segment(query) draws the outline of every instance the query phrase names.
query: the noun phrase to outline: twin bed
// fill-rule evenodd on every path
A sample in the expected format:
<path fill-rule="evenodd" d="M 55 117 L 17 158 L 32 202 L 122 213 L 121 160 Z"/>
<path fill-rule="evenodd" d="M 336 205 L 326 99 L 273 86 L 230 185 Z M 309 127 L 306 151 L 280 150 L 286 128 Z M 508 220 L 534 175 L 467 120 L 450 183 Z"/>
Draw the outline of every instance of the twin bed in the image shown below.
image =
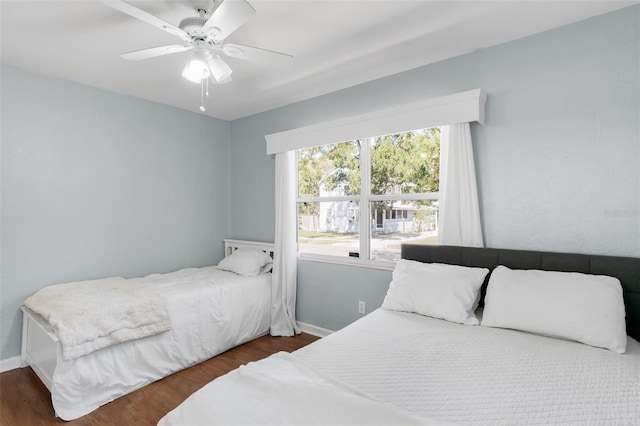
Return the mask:
<path fill-rule="evenodd" d="M 405 245 L 383 306 L 355 323 L 291 354 L 280 353 L 242 367 L 209 383 L 164 417 L 159 425 L 270 424 L 593 424 L 640 425 L 640 295 L 640 259 L 462 247 Z M 123 366 L 102 359 L 98 354 L 135 360 L 136 367 L 119 372 L 117 379 L 107 381 L 113 388 L 112 399 L 178 369 L 225 350 L 220 347 L 238 344 L 268 331 L 268 320 L 249 320 L 262 305 L 267 313 L 271 301 L 267 291 L 251 299 L 244 298 L 238 308 L 222 310 L 228 315 L 239 309 L 237 321 L 250 321 L 253 325 L 217 328 L 216 319 L 196 314 L 186 301 L 169 303 L 172 317 L 194 312 L 195 321 L 174 324 L 172 331 L 112 346 L 70 361 L 61 360 L 59 346 L 53 374 L 52 396 L 57 414 L 82 415 L 76 403 L 90 411 L 102 403 L 86 402 L 86 390 L 106 381 L 92 376 L 110 375 Z M 78 401 L 56 402 L 56 393 L 70 395 L 81 390 Z M 26 337 L 31 334 L 36 318 L 25 317 Z M 182 299 L 183 291 L 172 293 L 170 299 Z M 201 299 L 194 293 L 184 299 Z M 579 272 L 559 274 L 541 271 Z M 210 349 L 203 350 L 203 338 Z M 80 380 L 81 371 L 89 374 Z"/>
<path fill-rule="evenodd" d="M 81 356 L 72 352 L 65 353 L 59 337 L 52 328 L 52 323 L 30 309 L 23 306 L 23 329 L 22 356 L 24 365 L 30 365 L 51 393 L 53 406 L 57 416 L 65 420 L 78 418 L 115 399 L 175 372 L 210 358 L 233 347 L 268 333 L 270 325 L 271 293 L 271 273 L 257 273 L 244 270 L 246 263 L 233 261 L 237 258 L 237 250 L 262 251 L 273 255 L 273 245 L 225 239 L 225 264 L 243 275 L 216 267 L 190 268 L 166 274 L 154 274 L 141 278 L 128 280 L 111 278 L 106 283 L 149 290 L 166 301 L 166 308 L 171 320 L 170 329 L 138 339 L 128 340 L 96 350 Z M 94 281 L 87 286 L 82 283 L 75 285 L 74 291 L 95 287 L 100 282 Z M 81 318 L 92 313 L 83 311 Z M 149 305 L 145 298 L 141 304 Z"/>

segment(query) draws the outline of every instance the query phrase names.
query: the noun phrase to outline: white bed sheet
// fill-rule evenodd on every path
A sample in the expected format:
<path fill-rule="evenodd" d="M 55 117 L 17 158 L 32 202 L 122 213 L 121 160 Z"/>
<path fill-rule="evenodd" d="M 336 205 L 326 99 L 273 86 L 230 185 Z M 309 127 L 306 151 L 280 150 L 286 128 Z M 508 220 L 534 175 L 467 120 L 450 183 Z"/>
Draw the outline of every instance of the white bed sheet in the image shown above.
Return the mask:
<path fill-rule="evenodd" d="M 271 273 L 263 274 L 253 277 L 244 277 L 212 267 L 186 269 L 166 274 L 155 274 L 134 280 L 157 289 L 167 299 L 172 322 L 172 330 L 138 340 L 121 343 L 69 361 L 59 359 L 53 375 L 52 392 L 52 402 L 57 415 L 65 420 L 71 420 L 87 414 L 102 405 L 179 370 L 195 364 L 268 332 L 270 324 L 271 286 Z"/>
<path fill-rule="evenodd" d="M 627 353 L 621 354 L 577 343 L 515 331 L 476 326 L 464 326 L 415 314 L 378 310 L 344 329 L 295 352 L 298 359 L 313 368 L 359 389 L 381 400 L 420 416 L 462 424 L 485 425 L 525 424 L 530 425 L 605 424 L 640 425 L 640 343 L 628 337 Z"/>

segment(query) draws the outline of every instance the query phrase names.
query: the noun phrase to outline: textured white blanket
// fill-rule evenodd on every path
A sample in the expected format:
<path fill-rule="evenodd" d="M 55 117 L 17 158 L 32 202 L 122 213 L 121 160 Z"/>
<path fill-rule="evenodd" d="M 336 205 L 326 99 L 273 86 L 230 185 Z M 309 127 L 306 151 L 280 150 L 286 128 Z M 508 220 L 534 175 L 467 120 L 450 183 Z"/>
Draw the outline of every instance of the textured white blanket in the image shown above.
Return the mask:
<path fill-rule="evenodd" d="M 179 406 L 159 421 L 158 426 L 171 426 L 188 425 L 192 426 L 239 425 L 342 425 L 441 425 L 449 423 L 421 418 L 391 405 L 383 403 L 363 392 L 310 368 L 287 352 L 280 352 L 262 360 L 250 363 L 216 379 L 192 395 Z"/>
<path fill-rule="evenodd" d="M 118 277 L 54 285 L 43 288 L 24 302 L 24 306 L 40 315 L 49 322 L 60 341 L 64 360 L 70 360 L 114 344 L 160 333 L 171 329 L 171 323 L 166 301 L 160 294 L 146 286 Z"/>
<path fill-rule="evenodd" d="M 640 426 L 640 343 L 629 337 L 626 353 L 622 354 L 574 342 L 521 332 L 480 326 L 467 326 L 409 313 L 377 310 L 347 327 L 295 352 L 296 358 L 318 371 L 366 392 L 375 398 L 424 417 L 435 418 L 466 425 L 552 425 L 565 426 L 626 425 Z"/>

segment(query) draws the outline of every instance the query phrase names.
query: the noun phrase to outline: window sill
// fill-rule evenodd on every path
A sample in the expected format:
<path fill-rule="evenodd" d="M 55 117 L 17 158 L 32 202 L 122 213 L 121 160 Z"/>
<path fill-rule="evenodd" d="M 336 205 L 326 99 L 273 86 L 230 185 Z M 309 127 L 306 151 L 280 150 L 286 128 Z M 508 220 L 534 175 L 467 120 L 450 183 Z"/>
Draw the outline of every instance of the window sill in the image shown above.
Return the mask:
<path fill-rule="evenodd" d="M 393 271 L 395 267 L 395 262 L 391 262 L 370 260 L 366 260 L 358 258 L 350 258 L 302 253 L 298 253 L 298 260 L 308 261 L 322 263 L 326 263 L 349 266 L 380 270 Z"/>

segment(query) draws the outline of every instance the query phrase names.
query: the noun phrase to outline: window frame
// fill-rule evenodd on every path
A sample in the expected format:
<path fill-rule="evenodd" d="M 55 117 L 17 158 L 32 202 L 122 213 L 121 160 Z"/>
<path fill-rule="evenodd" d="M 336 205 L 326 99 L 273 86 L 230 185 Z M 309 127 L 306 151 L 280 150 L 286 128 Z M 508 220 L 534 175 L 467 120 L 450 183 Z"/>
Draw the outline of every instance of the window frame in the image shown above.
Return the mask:
<path fill-rule="evenodd" d="M 300 149 L 296 150 L 295 172 L 296 180 L 296 195 L 295 199 L 296 209 L 299 203 L 311 203 L 351 201 L 358 202 L 359 216 L 359 224 L 371 223 L 371 203 L 378 201 L 406 201 L 439 200 L 439 192 L 432 192 L 412 194 L 377 195 L 371 194 L 371 149 L 375 140 L 384 135 L 379 135 L 355 139 L 362 141 L 359 161 L 361 184 L 359 195 L 314 197 L 298 197 L 299 179 L 299 153 Z M 359 254 L 365 253 L 366 257 L 337 256 L 333 255 L 300 252 L 298 240 L 299 227 L 296 225 L 296 251 L 299 259 L 330 263 L 357 265 L 373 268 L 390 270 L 395 267 L 396 261 L 375 260 L 371 258 L 371 242 L 373 238 L 371 226 L 359 226 Z M 410 132 L 415 130 L 406 130 L 398 133 Z M 336 144 L 330 142 L 325 145 Z M 431 126 L 430 128 L 441 126 Z"/>
<path fill-rule="evenodd" d="M 266 147 L 266 154 L 274 156 L 279 153 L 289 152 L 311 147 L 357 139 L 365 135 L 380 135 L 397 133 L 412 129 L 423 129 L 457 123 L 475 122 L 485 124 L 485 106 L 488 95 L 479 88 L 414 102 L 409 102 L 371 110 L 363 113 L 347 115 L 339 118 L 277 132 L 265 135 Z M 353 262 L 353 258 L 338 257 L 331 263 L 355 263 L 363 267 L 363 262 Z M 298 195 L 287 192 L 285 196 L 288 202 L 295 201 Z M 380 268 L 377 263 L 369 266 Z M 382 269 L 389 269 L 394 266 L 387 266 Z M 320 261 L 326 261 L 326 259 L 314 259 Z"/>

